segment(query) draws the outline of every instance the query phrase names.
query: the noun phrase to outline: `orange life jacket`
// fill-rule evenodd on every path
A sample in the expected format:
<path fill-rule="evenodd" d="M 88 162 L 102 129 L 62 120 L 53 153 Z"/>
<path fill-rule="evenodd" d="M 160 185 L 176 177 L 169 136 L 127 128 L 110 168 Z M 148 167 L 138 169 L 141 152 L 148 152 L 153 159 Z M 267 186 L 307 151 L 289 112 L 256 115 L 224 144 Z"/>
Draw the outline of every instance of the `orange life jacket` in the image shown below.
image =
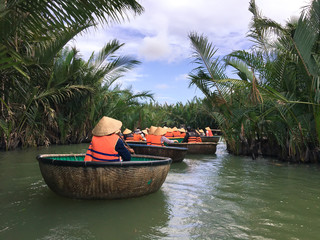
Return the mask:
<path fill-rule="evenodd" d="M 134 141 L 134 137 L 132 133 L 128 134 L 126 134 L 124 135 L 125 139 L 125 141 Z"/>
<path fill-rule="evenodd" d="M 120 156 L 116 150 L 115 151 L 115 147 L 119 138 L 119 136 L 115 134 L 111 134 L 113 135 L 101 136 L 102 137 L 93 136 L 91 143 L 88 149 L 85 157 L 85 161 L 95 161 L 99 162 L 104 161 L 120 161 Z"/>
<path fill-rule="evenodd" d="M 197 141 L 197 137 L 195 132 L 189 132 L 188 143 L 196 143 Z"/>
<path fill-rule="evenodd" d="M 166 136 L 167 138 L 170 137 L 174 137 L 173 132 L 168 132 L 165 134 L 165 138 Z"/>
<path fill-rule="evenodd" d="M 196 142 L 202 142 L 202 140 L 200 136 L 196 137 Z"/>
<path fill-rule="evenodd" d="M 206 131 L 206 136 L 213 136 L 211 129 L 209 130 Z"/>
<path fill-rule="evenodd" d="M 163 143 L 161 143 L 161 137 L 163 136 L 157 136 L 155 134 L 151 140 L 151 145 L 159 146 L 163 146 Z"/>
<path fill-rule="evenodd" d="M 147 145 L 152 145 L 151 142 L 152 144 L 152 140 L 154 136 L 155 135 L 150 134 L 146 136 L 146 139 Z"/>
<path fill-rule="evenodd" d="M 181 135 L 179 131 L 174 131 L 173 134 L 174 137 L 180 137 Z"/>
<path fill-rule="evenodd" d="M 180 133 L 180 137 L 184 138 L 186 135 L 186 133 L 182 132 Z"/>
<path fill-rule="evenodd" d="M 140 134 L 138 134 L 134 133 L 133 136 L 133 141 L 140 141 L 141 140 L 142 142 L 143 138 Z"/>

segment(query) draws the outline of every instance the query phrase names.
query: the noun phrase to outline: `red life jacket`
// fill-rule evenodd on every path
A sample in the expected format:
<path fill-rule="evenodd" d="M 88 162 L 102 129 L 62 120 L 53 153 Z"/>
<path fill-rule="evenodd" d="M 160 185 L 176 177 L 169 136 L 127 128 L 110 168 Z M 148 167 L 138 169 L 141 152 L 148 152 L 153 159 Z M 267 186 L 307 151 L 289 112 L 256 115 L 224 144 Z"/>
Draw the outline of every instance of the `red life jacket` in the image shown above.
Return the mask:
<path fill-rule="evenodd" d="M 159 146 L 163 146 L 163 143 L 161 143 L 161 138 L 162 136 L 161 135 L 159 136 L 154 135 L 152 139 L 151 140 L 151 145 Z"/>
<path fill-rule="evenodd" d="M 186 135 L 186 133 L 182 132 L 180 133 L 180 137 L 184 138 Z"/>
<path fill-rule="evenodd" d="M 200 136 L 196 137 L 196 142 L 202 142 L 202 140 Z"/>
<path fill-rule="evenodd" d="M 119 138 L 119 136 L 115 134 L 111 134 L 113 135 L 101 136 L 102 137 L 93 136 L 91 143 L 88 149 L 85 157 L 85 161 L 95 161 L 99 162 L 104 161 L 120 161 L 120 156 L 116 150 L 115 151 L 115 147 Z"/>

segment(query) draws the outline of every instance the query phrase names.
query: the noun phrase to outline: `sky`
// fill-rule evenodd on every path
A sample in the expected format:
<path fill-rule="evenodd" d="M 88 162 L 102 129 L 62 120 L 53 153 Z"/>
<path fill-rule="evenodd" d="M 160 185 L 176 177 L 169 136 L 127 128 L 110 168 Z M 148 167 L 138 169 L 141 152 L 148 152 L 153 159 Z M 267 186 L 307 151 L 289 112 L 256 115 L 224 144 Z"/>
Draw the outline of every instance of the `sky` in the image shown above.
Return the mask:
<path fill-rule="evenodd" d="M 69 45 L 76 47 L 85 60 L 94 52 L 98 52 L 109 40 L 116 39 L 125 44 L 119 53 L 125 55 L 129 55 L 142 63 L 117 81 L 124 87 L 131 87 L 134 92 L 148 91 L 153 93 L 155 101 L 162 103 L 174 104 L 178 102 L 186 103 L 196 97 L 203 97 L 201 91 L 194 86 L 189 88 L 188 74 L 197 67 L 192 61 L 192 49 L 188 36 L 192 31 L 207 36 L 209 41 L 217 50 L 217 56 L 224 56 L 236 50 L 246 50 L 250 48 L 252 42 L 246 37 L 252 15 L 249 11 L 249 0 L 142 0 L 138 1 L 145 9 L 141 15 L 133 16 L 121 23 L 100 26 L 96 29 L 91 29 L 86 33 L 76 37 Z M 299 16 L 303 7 L 309 4 L 311 0 L 255 0 L 262 15 L 283 24 L 293 16 Z"/>

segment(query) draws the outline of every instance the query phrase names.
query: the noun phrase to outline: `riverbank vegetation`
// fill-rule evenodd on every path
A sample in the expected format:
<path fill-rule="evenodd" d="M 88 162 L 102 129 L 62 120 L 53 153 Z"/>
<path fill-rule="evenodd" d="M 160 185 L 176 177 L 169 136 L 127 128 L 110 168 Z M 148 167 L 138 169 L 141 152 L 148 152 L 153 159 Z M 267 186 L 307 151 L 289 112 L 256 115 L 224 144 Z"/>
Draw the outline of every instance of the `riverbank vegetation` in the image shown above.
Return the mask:
<path fill-rule="evenodd" d="M 230 152 L 234 154 L 249 155 L 255 158 L 260 154 L 290 161 L 301 162 L 318 162 L 320 158 L 319 150 L 320 132 L 320 0 L 315 0 L 303 10 L 299 19 L 292 19 L 284 26 L 270 19 L 264 17 L 259 11 L 254 0 L 251 0 L 249 9 L 253 16 L 248 36 L 253 41 L 253 47 L 248 51 L 235 51 L 221 59 L 215 57 L 217 50 L 208 40 L 206 36 L 191 32 L 189 36 L 194 52 L 194 62 L 199 65 L 190 75 L 190 84 L 195 85 L 203 92 L 210 104 L 208 111 L 217 122 L 222 130 Z M 237 74 L 238 78 L 231 78 L 227 76 L 226 67 L 232 68 Z"/>
<path fill-rule="evenodd" d="M 197 86 L 205 95 L 204 99 L 195 98 L 185 104 L 179 103 L 168 105 L 154 102 L 152 93 L 148 91 L 136 93 L 130 88 L 122 88 L 117 80 L 140 63 L 129 56 L 117 54 L 124 44 L 116 40 L 109 41 L 98 53 L 93 53 L 88 60 L 83 60 L 76 49 L 65 46 L 73 37 L 100 23 L 122 22 L 128 13 L 141 14 L 144 8 L 134 0 L 100 1 L 69 1 L 4 1 L 0 10 L 0 105 L 0 150 L 10 150 L 19 147 L 87 142 L 91 137 L 91 129 L 103 115 L 120 119 L 125 127 L 132 129 L 137 127 L 144 128 L 152 125 L 163 126 L 219 127 L 222 131 L 229 151 L 234 154 L 249 155 L 255 158 L 260 154 L 279 158 L 287 161 L 306 162 L 319 162 L 320 123 L 320 0 L 315 0 L 302 11 L 299 19 L 292 19 L 283 26 L 276 22 L 263 16 L 256 5 L 254 0 L 250 1 L 249 10 L 253 15 L 248 35 L 253 43 L 252 49 L 235 51 L 220 59 L 216 57 L 217 50 L 206 36 L 193 32 L 189 36 L 194 53 L 194 62 L 198 65 L 189 75 L 191 85 Z M 237 77 L 228 77 L 229 69 L 236 72 Z"/>

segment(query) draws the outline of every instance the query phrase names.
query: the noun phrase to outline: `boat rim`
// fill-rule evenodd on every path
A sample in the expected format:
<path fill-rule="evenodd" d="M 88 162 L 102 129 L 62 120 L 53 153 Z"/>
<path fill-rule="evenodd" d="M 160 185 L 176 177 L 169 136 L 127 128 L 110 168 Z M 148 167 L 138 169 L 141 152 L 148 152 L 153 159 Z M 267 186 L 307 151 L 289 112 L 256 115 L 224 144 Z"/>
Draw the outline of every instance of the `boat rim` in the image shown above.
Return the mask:
<path fill-rule="evenodd" d="M 128 145 L 134 147 L 144 147 L 148 146 L 146 147 L 156 148 L 177 150 L 183 151 L 187 151 L 188 149 L 183 147 L 179 147 L 167 146 L 160 146 L 150 145 L 134 144 L 130 144 L 128 141 Z"/>
<path fill-rule="evenodd" d="M 149 158 L 156 159 L 152 161 L 129 161 L 107 162 L 99 162 L 83 161 L 71 160 L 73 161 L 65 160 L 59 160 L 49 158 L 51 157 L 56 157 L 60 156 L 62 157 L 75 156 L 73 157 L 81 156 L 85 156 L 85 154 L 41 154 L 36 157 L 39 162 L 58 166 L 62 166 L 83 167 L 122 167 L 145 166 L 154 166 L 167 165 L 172 163 L 172 159 L 168 157 L 153 156 L 147 155 L 133 155 L 132 157 Z"/>

